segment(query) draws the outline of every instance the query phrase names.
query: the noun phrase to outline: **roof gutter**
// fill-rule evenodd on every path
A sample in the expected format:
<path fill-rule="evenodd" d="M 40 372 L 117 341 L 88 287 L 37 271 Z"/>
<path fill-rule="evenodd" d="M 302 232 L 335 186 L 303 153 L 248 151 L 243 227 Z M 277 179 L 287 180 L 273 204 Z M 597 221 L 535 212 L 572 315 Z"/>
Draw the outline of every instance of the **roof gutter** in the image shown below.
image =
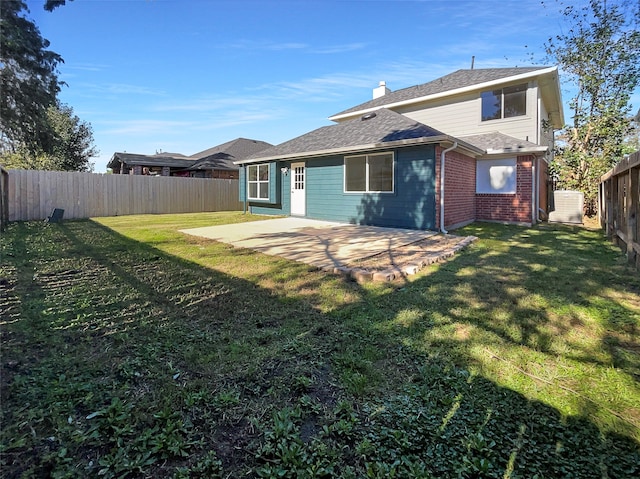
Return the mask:
<path fill-rule="evenodd" d="M 445 157 L 446 153 L 450 152 L 458 147 L 458 142 L 454 141 L 453 145 L 449 148 L 446 149 L 441 152 L 440 169 L 440 230 L 443 234 L 447 234 L 448 232 L 445 228 L 444 224 L 445 202 L 444 204 L 445 182 Z"/>

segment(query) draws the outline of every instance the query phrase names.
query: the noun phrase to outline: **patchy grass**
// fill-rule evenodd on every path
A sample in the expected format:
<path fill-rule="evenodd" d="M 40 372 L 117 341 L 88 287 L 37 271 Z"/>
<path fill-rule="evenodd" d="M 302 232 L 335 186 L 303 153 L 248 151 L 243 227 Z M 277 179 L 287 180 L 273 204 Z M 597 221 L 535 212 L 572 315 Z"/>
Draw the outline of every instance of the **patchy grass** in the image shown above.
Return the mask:
<path fill-rule="evenodd" d="M 559 225 L 528 228 L 475 224 L 461 232 L 481 239 L 449 262 L 429 267 L 406 283 L 357 285 L 299 264 L 179 233 L 181 228 L 264 219 L 235 213 L 124 217 L 57 224 L 15 223 L 1 237 L 0 289 L 2 365 L 0 466 L 4 477 L 364 477 L 449 478 L 636 477 L 640 472 L 640 279 L 597 231 Z"/>

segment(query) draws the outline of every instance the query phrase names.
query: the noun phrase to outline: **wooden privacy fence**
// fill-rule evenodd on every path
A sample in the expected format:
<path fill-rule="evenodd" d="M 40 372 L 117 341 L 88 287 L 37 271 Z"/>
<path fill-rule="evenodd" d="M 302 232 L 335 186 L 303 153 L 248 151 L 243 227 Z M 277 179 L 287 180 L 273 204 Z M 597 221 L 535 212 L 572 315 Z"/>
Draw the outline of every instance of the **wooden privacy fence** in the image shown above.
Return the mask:
<path fill-rule="evenodd" d="M 638 222 L 638 216 L 640 212 L 640 152 L 636 152 L 623 160 L 601 178 L 599 189 L 599 217 L 601 226 L 605 229 L 608 237 L 622 248 L 630 262 L 635 263 L 636 267 L 640 269 L 640 222 Z"/>
<path fill-rule="evenodd" d="M 30 170 L 9 170 L 7 191 L 8 215 L 9 221 L 43 220 L 49 216 L 54 208 L 64 209 L 64 219 L 74 219 L 94 217 L 145 214 L 183 213 L 242 210 L 242 204 L 239 200 L 238 180 L 142 176 Z"/>

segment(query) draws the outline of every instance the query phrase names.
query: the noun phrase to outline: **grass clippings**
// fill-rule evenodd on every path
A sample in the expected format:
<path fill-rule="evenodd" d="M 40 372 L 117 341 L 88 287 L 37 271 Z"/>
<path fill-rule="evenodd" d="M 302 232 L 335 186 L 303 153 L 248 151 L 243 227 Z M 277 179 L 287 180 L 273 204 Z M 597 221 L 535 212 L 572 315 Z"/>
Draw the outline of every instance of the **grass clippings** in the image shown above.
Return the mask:
<path fill-rule="evenodd" d="M 0 343 L 2 350 L 0 468 L 3 477 L 119 477 L 142 478 L 312 477 L 496 478 L 571 477 L 631 478 L 640 475 L 640 280 L 616 247 L 608 243 L 599 230 L 546 224 L 531 228 L 474 223 L 456 233 L 480 239 L 444 263 L 434 264 L 401 282 L 358 284 L 301 264 L 178 233 L 183 228 L 264 219 L 235 213 L 122 217 L 54 224 L 14 222 L 0 238 Z"/>

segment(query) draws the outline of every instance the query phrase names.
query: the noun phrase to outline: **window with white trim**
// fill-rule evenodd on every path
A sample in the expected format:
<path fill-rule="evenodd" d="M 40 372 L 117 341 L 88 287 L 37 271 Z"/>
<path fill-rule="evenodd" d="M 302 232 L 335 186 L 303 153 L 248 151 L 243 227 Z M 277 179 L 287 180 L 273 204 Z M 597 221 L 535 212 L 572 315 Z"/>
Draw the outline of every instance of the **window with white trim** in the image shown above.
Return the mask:
<path fill-rule="evenodd" d="M 527 84 L 522 84 L 495 90 L 487 91 L 481 93 L 482 107 L 482 121 L 486 121 L 526 115 L 526 100 Z"/>
<path fill-rule="evenodd" d="M 358 155 L 344 158 L 344 191 L 349 193 L 353 192 L 364 193 L 368 192 L 385 193 L 394 191 L 393 175 L 394 167 L 394 157 L 393 153 L 378 153 L 380 154 Z"/>
<path fill-rule="evenodd" d="M 247 177 L 248 199 L 259 200 L 269 200 L 269 164 L 258 164 L 256 165 L 249 165 L 247 168 Z"/>
<path fill-rule="evenodd" d="M 476 193 L 495 194 L 515 194 L 517 186 L 517 162 L 515 158 L 507 159 L 476 160 Z"/>

